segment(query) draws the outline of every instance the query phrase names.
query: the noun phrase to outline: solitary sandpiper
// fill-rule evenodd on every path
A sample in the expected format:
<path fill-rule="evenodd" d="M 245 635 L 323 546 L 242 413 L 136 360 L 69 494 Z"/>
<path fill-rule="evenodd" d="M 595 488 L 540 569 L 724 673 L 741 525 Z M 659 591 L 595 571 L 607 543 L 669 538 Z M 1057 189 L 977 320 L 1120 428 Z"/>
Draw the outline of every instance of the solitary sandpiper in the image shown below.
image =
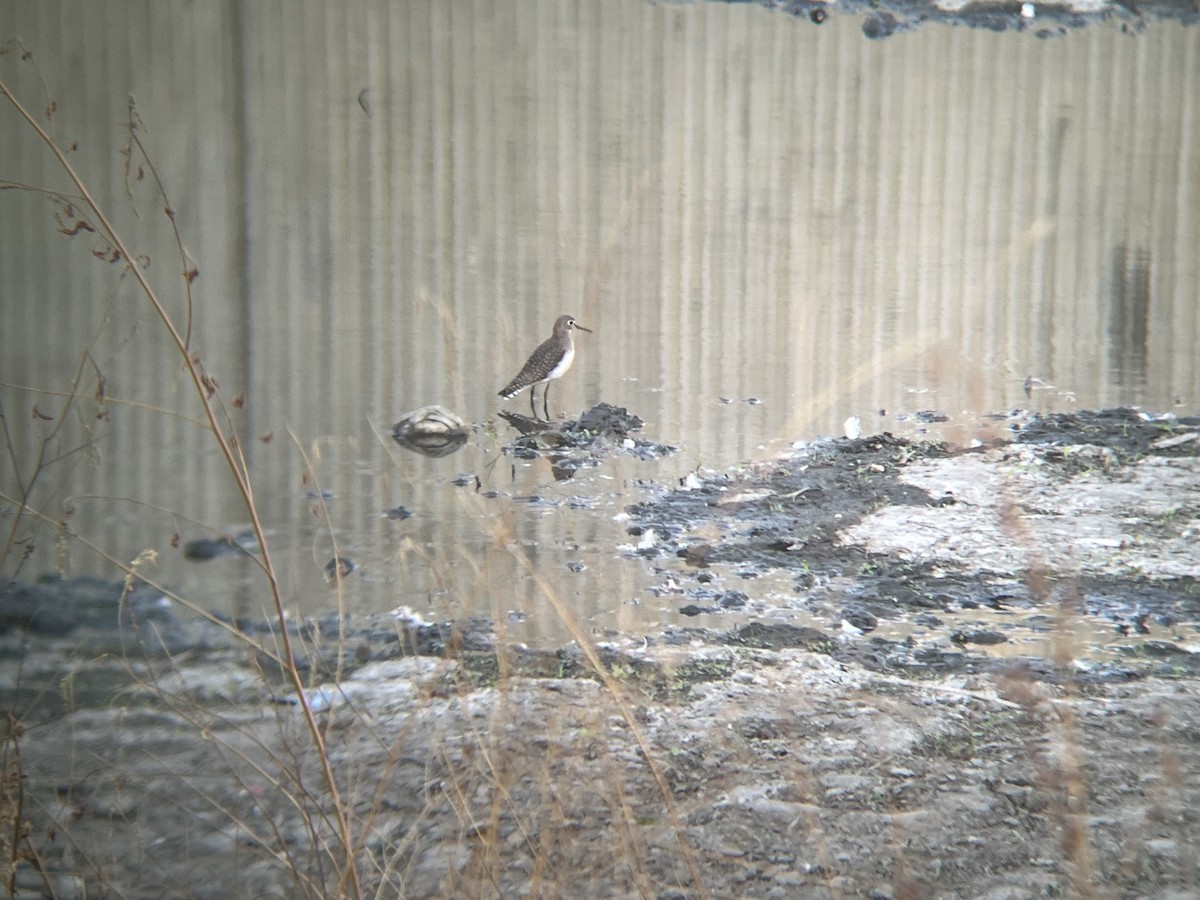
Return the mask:
<path fill-rule="evenodd" d="M 543 394 L 543 412 L 549 421 L 548 404 L 549 382 L 560 377 L 571 367 L 575 354 L 574 342 L 571 331 L 577 329 L 591 333 L 591 330 L 577 324 L 571 315 L 562 315 L 556 320 L 552 336 L 541 344 L 528 359 L 521 370 L 504 389 L 497 393 L 507 400 L 528 386 L 530 390 L 531 413 L 537 419 L 534 401 L 536 384 L 546 384 Z"/>

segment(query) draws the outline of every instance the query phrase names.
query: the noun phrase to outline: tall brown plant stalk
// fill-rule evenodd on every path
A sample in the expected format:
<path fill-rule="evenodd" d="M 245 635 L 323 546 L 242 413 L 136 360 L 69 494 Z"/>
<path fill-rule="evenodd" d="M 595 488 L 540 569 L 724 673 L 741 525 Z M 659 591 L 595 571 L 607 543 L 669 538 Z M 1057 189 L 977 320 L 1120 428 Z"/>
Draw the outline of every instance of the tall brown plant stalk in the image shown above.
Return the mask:
<path fill-rule="evenodd" d="M 306 696 L 303 678 L 294 662 L 279 582 L 255 499 L 248 468 L 235 431 L 223 426 L 218 415 L 218 385 L 214 378 L 205 372 L 201 356 L 189 346 L 191 323 L 190 285 L 193 277 L 177 228 L 175 238 L 183 263 L 183 282 L 188 293 L 188 322 L 182 331 L 173 320 L 108 215 L 50 133 L 17 97 L 4 80 L 0 78 L 0 92 L 53 156 L 78 193 L 83 206 L 89 211 L 97 233 L 113 247 L 112 260 L 122 264 L 135 281 L 169 336 L 191 380 L 194 391 L 203 409 L 205 423 L 229 469 L 250 518 L 260 548 L 256 560 L 266 576 L 279 628 L 282 667 L 294 687 L 314 747 L 319 757 L 326 789 L 332 803 L 345 859 L 340 875 L 339 894 L 347 892 L 356 899 L 361 896 L 355 849 L 348 813 L 339 793 L 322 732 Z M 164 202 L 164 212 L 175 228 L 174 213 L 161 182 L 154 173 L 157 189 Z M 136 136 L 136 121 L 131 111 L 130 122 L 131 142 L 141 145 Z"/>

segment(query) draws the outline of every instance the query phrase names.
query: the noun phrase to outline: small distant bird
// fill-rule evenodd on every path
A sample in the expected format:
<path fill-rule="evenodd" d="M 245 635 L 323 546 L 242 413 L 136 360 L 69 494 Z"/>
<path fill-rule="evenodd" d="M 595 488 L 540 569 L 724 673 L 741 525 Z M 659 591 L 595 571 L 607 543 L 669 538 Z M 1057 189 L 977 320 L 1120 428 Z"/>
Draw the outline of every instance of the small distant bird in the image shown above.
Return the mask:
<path fill-rule="evenodd" d="M 552 336 L 541 344 L 528 359 L 521 370 L 504 389 L 498 392 L 500 397 L 507 399 L 517 394 L 526 387 L 530 388 L 531 412 L 536 420 L 535 389 L 538 384 L 546 384 L 543 394 L 543 412 L 549 421 L 548 404 L 549 381 L 560 378 L 570 367 L 575 355 L 574 341 L 571 331 L 577 329 L 591 333 L 591 330 L 577 324 L 571 315 L 562 315 L 556 320 Z"/>

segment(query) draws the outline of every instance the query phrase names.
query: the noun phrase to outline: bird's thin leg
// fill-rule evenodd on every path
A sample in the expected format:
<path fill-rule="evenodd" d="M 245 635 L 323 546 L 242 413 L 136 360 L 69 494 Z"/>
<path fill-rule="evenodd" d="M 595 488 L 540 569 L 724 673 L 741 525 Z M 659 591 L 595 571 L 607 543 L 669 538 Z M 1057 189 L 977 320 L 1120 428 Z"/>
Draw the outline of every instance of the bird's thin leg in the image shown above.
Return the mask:
<path fill-rule="evenodd" d="M 537 419 L 535 403 L 536 384 L 530 386 L 531 415 L 536 419 Z"/>
<path fill-rule="evenodd" d="M 550 418 L 548 410 L 548 391 L 550 382 L 548 381 L 545 386 L 543 398 L 544 402 L 544 410 L 546 421 L 550 422 Z"/>

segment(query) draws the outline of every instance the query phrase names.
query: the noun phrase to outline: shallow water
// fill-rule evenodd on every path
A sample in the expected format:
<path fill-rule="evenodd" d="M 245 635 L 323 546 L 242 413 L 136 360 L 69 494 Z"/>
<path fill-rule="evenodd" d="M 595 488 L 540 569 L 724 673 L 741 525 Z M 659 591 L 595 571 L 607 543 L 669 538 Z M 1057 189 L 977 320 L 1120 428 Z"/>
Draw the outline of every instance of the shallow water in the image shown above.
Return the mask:
<path fill-rule="evenodd" d="M 1200 261 L 1200 109 L 1197 32 L 1161 23 L 1135 38 L 1098 26 L 1056 40 L 935 27 L 869 43 L 855 18 L 834 15 L 821 27 L 748 5 L 628 3 L 579 8 L 503 3 L 350 4 L 333 24 L 323 4 L 219 10 L 153 4 L 100 26 L 60 22 L 50 3 L 18 8 L 15 26 L 36 52 L 62 137 L 80 141 L 74 158 L 150 265 L 147 272 L 182 317 L 178 256 L 147 179 L 124 181 L 126 97 L 135 98 L 147 149 L 167 186 L 189 257 L 196 265 L 193 339 L 239 432 L 292 612 L 413 608 L 429 615 L 491 614 L 522 641 L 560 640 L 565 630 L 544 594 L 553 590 L 592 632 L 680 620 L 652 590 L 661 576 L 618 548 L 636 541 L 617 518 L 648 481 L 669 486 L 692 470 L 765 458 L 859 418 L 863 431 L 921 432 L 920 410 L 947 414 L 936 435 L 964 443 L 990 427 L 979 415 L 1019 407 L 1044 412 L 1127 404 L 1192 413 L 1200 406 Z M 27 562 L 10 550 L 4 572 L 113 570 L 80 541 L 57 542 L 52 524 L 69 511 L 71 529 L 119 562 L 157 549 L 153 575 L 203 606 L 256 614 L 267 602 L 261 576 L 245 558 L 187 563 L 178 548 L 189 539 L 244 527 L 246 517 L 207 436 L 193 422 L 199 411 L 156 322 L 117 267 L 96 262 L 88 235 L 66 240 L 41 196 L 8 191 L 0 224 L 0 282 L 6 302 L 1 400 L 13 423 L 38 405 L 3 476 L 10 511 L 61 408 L 61 397 L 86 347 L 79 403 L 52 439 L 56 459 L 31 496 L 50 520 L 21 538 L 35 545 Z M 680 447 L 676 456 L 652 462 L 617 457 L 556 483 L 546 461 L 516 461 L 500 453 L 513 434 L 495 412 L 528 408 L 495 396 L 563 312 L 594 331 L 578 335 L 576 364 L 551 391 L 551 412 L 574 414 L 600 400 L 627 407 L 646 421 L 644 436 Z M 388 431 L 403 412 L 437 401 L 476 425 L 468 446 L 443 460 L 397 448 Z M 45 155 L 4 110 L 4 128 L 19 134 L 0 176 L 24 183 L 59 183 Z M 28 66 L 6 55 L 2 72 L 33 107 L 45 102 Z M 336 553 L 358 567 L 332 590 L 321 570 Z M 382 516 L 397 505 L 414 513 L 401 521 Z M 103 375 L 107 405 L 91 400 Z"/>

